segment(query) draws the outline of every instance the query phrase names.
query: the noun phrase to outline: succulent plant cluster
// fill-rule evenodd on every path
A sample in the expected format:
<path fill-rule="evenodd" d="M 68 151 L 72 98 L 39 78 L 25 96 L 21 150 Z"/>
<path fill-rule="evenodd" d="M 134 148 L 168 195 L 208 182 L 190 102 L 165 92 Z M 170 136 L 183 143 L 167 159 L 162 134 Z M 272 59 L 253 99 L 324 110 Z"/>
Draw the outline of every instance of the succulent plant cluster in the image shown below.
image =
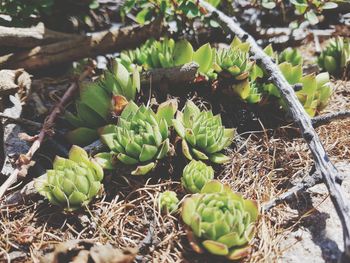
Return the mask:
<path fill-rule="evenodd" d="M 101 139 L 110 149 L 111 153 L 103 153 L 96 156 L 108 160 L 103 163 L 104 168 L 114 168 L 116 159 L 127 165 L 137 165 L 136 169 L 130 173 L 134 175 L 144 175 L 154 168 L 157 160 L 164 158 L 168 153 L 170 149 L 169 134 L 169 127 L 177 108 L 177 103 L 174 99 L 161 104 L 158 108 L 158 110 L 155 114 L 152 109 L 143 105 L 139 107 L 132 101 L 126 106 L 119 118 L 117 125 L 108 125 L 101 129 Z"/>
<path fill-rule="evenodd" d="M 329 72 L 332 76 L 341 76 L 344 72 L 349 67 L 350 63 L 350 38 L 337 37 L 330 40 L 328 44 L 321 54 L 318 58 L 318 64 L 322 70 Z"/>
<path fill-rule="evenodd" d="M 304 75 L 303 72 L 302 64 L 297 62 L 302 62 L 300 54 L 296 50 L 286 49 L 285 52 L 280 55 L 280 60 L 285 61 L 278 65 L 282 73 L 288 82 L 288 83 L 297 87 L 296 95 L 306 111 L 311 116 L 313 116 L 327 106 L 329 99 L 332 94 L 332 90 L 328 73 L 321 73 L 317 75 L 315 73 Z M 271 83 L 262 83 L 261 88 L 268 94 L 278 98 L 281 105 L 285 107 L 284 102 L 280 97 L 280 94 L 276 86 Z M 264 49 L 266 53 L 273 58 L 276 59 L 277 55 L 270 46 Z"/>
<path fill-rule="evenodd" d="M 225 163 L 230 159 L 220 151 L 232 144 L 233 138 L 235 133 L 234 129 L 228 129 L 223 126 L 220 115 L 213 115 L 212 111 L 201 110 L 191 101 L 188 100 L 182 112 L 178 112 L 176 118 L 172 122 L 177 133 L 182 139 L 182 151 L 185 157 L 190 160 L 194 159 L 201 160 L 209 160 L 215 163 Z"/>
<path fill-rule="evenodd" d="M 121 52 L 118 59 L 124 66 L 130 70 L 136 67 L 141 67 L 146 70 L 154 68 L 166 68 L 178 66 L 194 61 L 199 64 L 199 72 L 205 75 L 210 73 L 211 71 L 213 55 L 212 56 L 213 50 L 210 46 L 210 44 L 206 44 L 202 46 L 195 51 L 190 43 L 186 40 L 180 40 L 176 42 L 170 38 L 164 38 L 159 41 L 152 39 L 147 40 L 142 46 L 133 50 L 126 50 Z"/>
<path fill-rule="evenodd" d="M 254 201 L 243 199 L 240 195 L 233 192 L 228 185 L 225 185 L 216 180 L 212 180 L 205 184 L 200 193 L 192 195 L 184 200 L 182 211 L 182 218 L 184 222 L 188 227 L 188 236 L 192 247 L 196 252 L 201 253 L 205 250 L 215 255 L 224 256 L 231 260 L 237 260 L 248 255 L 250 250 L 249 243 L 254 236 L 255 224 L 258 217 L 258 209 L 257 205 Z"/>
<path fill-rule="evenodd" d="M 152 40 L 144 45 L 139 49 L 126 51 L 122 53 L 119 59 L 126 67 L 133 68 L 135 64 L 145 68 L 164 67 L 178 65 L 192 61 L 197 62 L 199 66 L 198 74 L 212 81 L 219 79 L 227 82 L 232 92 L 241 99 L 249 103 L 259 103 L 263 97 L 267 98 L 271 95 L 275 97 L 280 98 L 279 90 L 272 84 L 266 82 L 266 74 L 249 55 L 250 47 L 248 43 L 240 41 L 236 36 L 228 48 L 212 48 L 209 43 L 202 46 L 194 52 L 190 43 L 185 40 L 176 42 L 171 39 L 166 39 L 158 41 Z M 311 81 L 311 86 L 305 87 L 310 84 L 304 82 L 312 78 L 318 81 L 319 79 L 326 80 L 327 75 L 323 74 L 317 77 L 307 76 L 303 76 L 302 66 L 303 60 L 300 52 L 296 49 L 288 48 L 279 54 L 273 50 L 271 44 L 265 48 L 265 52 L 275 60 L 279 65 L 282 72 L 285 76 L 290 84 L 305 84 L 302 89 L 297 92 L 298 97 L 308 113 L 313 116 L 326 106 L 332 91 L 327 81 L 321 83 Z M 158 57 L 167 57 L 171 63 L 159 63 L 160 59 Z M 284 104 L 283 100 L 278 100 L 283 107 Z M 155 46 L 159 52 L 153 52 L 149 50 L 156 50 Z M 347 47 L 347 41 L 342 45 Z M 152 52 L 157 58 L 152 58 Z M 143 59 L 140 59 L 141 54 L 144 54 Z M 344 55 L 350 52 L 343 51 Z M 134 56 L 134 60 L 129 58 Z M 143 53 L 143 50 L 148 50 Z"/>
<path fill-rule="evenodd" d="M 178 65 L 182 65 L 192 60 L 193 53 L 193 49 L 191 44 L 186 40 L 182 40 L 175 43 L 174 39 L 165 38 L 161 41 L 156 41 L 155 39 L 151 39 L 147 40 L 145 44 L 140 47 L 133 50 L 129 50 L 121 52 L 120 57 L 120 61 L 126 66 L 130 68 L 132 64 L 139 65 L 146 69 L 155 68 L 164 68 L 173 67 Z"/>
<path fill-rule="evenodd" d="M 61 207 L 68 211 L 72 211 L 77 209 L 84 205 L 87 205 L 99 192 L 102 186 L 101 182 L 103 178 L 104 174 L 102 169 L 93 159 L 89 159 L 88 154 L 81 148 L 73 145 L 69 153 L 69 158 L 67 159 L 57 156 L 54 161 L 52 170 L 48 170 L 46 174 L 40 177 L 36 182 L 35 186 L 39 193 L 44 196 L 53 204 Z"/>
<path fill-rule="evenodd" d="M 76 101 L 76 113 L 75 115 L 67 111 L 65 114 L 65 119 L 75 128 L 67 133 L 67 138 L 71 143 L 81 145 L 86 145 L 92 142 L 98 138 L 98 128 L 107 124 L 109 117 L 113 114 L 119 114 L 125 106 L 129 100 L 134 100 L 136 95 L 140 88 L 140 79 L 139 72 L 135 69 L 132 74 L 120 63 L 119 63 L 114 60 L 110 70 L 105 71 L 104 75 L 99 80 L 95 82 L 84 83 L 81 87 L 79 97 Z"/>

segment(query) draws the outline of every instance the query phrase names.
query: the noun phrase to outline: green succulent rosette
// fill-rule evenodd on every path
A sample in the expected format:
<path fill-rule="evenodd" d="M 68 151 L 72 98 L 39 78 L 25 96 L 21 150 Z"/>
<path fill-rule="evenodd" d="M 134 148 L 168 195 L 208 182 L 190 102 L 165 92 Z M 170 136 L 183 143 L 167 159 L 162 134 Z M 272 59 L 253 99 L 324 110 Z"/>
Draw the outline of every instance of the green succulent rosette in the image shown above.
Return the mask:
<path fill-rule="evenodd" d="M 178 208 L 179 200 L 177 197 L 176 193 L 173 191 L 164 191 L 166 192 L 162 192 L 159 196 L 159 198 L 158 200 L 160 209 L 166 212 L 167 213 L 174 213 Z"/>
<path fill-rule="evenodd" d="M 220 73 L 228 74 L 237 80 L 244 80 L 249 77 L 249 73 L 255 63 L 249 59 L 249 52 L 250 48 L 249 43 L 241 42 L 236 36 L 229 48 L 220 48 L 215 52 L 213 66 L 215 72 Z"/>
<path fill-rule="evenodd" d="M 189 159 L 210 160 L 215 163 L 224 163 L 229 161 L 229 157 L 220 152 L 231 144 L 235 133 L 234 129 L 227 129 L 222 125 L 221 116 L 216 114 L 215 117 L 211 111 L 201 111 L 193 102 L 189 100 L 184 107 L 183 112 L 179 112 L 173 122 L 174 127 L 177 133 L 182 139 L 182 151 L 185 157 Z"/>
<path fill-rule="evenodd" d="M 188 238 L 193 249 L 198 253 L 203 253 L 205 250 L 215 255 L 226 257 L 231 260 L 237 260 L 248 255 L 250 251 L 249 243 L 254 236 L 255 224 L 259 214 L 257 205 L 254 201 L 243 199 L 240 195 L 233 192 L 228 185 L 225 185 L 213 179 L 202 188 L 201 193 L 192 195 L 185 199 L 182 208 L 182 218 L 184 222 L 188 227 Z"/>
<path fill-rule="evenodd" d="M 61 207 L 68 211 L 72 211 L 77 209 L 84 205 L 87 205 L 99 192 L 102 186 L 101 182 L 104 174 L 102 168 L 93 160 L 89 158 L 85 150 L 77 146 L 72 146 L 72 147 L 69 153 L 69 158 L 67 159 L 57 156 L 53 163 L 53 169 L 47 170 L 46 174 L 37 179 L 35 186 L 39 193 L 44 196 L 53 204 Z"/>
<path fill-rule="evenodd" d="M 337 37 L 330 40 L 328 44 L 324 50 L 323 50 L 318 58 L 318 64 L 321 69 L 328 72 L 334 76 L 341 76 L 346 68 L 348 68 L 350 63 L 350 38 Z"/>
<path fill-rule="evenodd" d="M 76 114 L 72 114 L 68 110 L 65 114 L 65 119 L 75 128 L 65 135 L 69 142 L 83 146 L 95 141 L 98 137 L 97 129 L 107 124 L 112 113 L 118 115 L 125 104 L 130 100 L 134 100 L 137 92 L 140 90 L 140 76 L 138 71 L 135 68 L 130 75 L 129 71 L 122 65 L 114 60 L 110 70 L 106 70 L 103 75 L 99 80 L 94 82 L 84 83 L 81 86 L 79 98 L 76 101 Z"/>
<path fill-rule="evenodd" d="M 168 153 L 170 149 L 169 136 L 169 128 L 177 108 L 177 104 L 176 100 L 170 100 L 158 106 L 157 114 L 152 109 L 143 105 L 139 107 L 132 101 L 127 105 L 119 117 L 117 125 L 108 125 L 101 129 L 101 140 L 110 148 L 111 152 L 97 154 L 95 157 L 104 168 L 114 168 L 116 159 L 127 165 L 137 165 L 136 169 L 130 173 L 134 175 L 144 175 L 154 168 L 157 160 L 164 158 Z"/>
<path fill-rule="evenodd" d="M 209 181 L 213 179 L 214 179 L 214 171 L 212 167 L 207 165 L 201 161 L 192 160 L 190 163 L 185 166 L 181 180 L 181 182 L 184 188 L 190 193 L 199 193 L 205 184 Z"/>

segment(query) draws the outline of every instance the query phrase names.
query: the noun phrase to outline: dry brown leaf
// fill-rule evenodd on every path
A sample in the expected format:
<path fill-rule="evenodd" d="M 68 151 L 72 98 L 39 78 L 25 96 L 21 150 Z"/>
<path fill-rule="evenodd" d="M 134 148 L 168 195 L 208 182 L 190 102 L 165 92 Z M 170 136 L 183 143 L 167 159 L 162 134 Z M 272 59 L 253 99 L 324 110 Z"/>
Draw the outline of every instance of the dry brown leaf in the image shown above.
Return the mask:
<path fill-rule="evenodd" d="M 104 245 L 88 240 L 71 240 L 66 242 L 60 243 L 55 247 L 54 251 L 41 258 L 40 261 L 42 263 L 63 263 L 67 262 L 82 263 L 94 262 L 95 263 L 128 263 L 132 262 L 136 256 L 137 250 L 135 249 L 123 249 L 123 250 L 116 248 L 109 244 Z"/>

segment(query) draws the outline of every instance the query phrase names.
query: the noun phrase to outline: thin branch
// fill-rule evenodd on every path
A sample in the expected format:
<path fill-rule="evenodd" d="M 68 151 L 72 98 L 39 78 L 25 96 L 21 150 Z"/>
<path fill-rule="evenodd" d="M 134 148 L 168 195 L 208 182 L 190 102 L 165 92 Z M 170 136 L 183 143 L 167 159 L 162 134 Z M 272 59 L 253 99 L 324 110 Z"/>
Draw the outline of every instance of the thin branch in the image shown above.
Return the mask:
<path fill-rule="evenodd" d="M 323 115 L 318 116 L 311 119 L 313 127 L 316 128 L 320 126 L 328 124 L 333 121 L 347 119 L 345 118 L 350 118 L 350 111 L 341 111 L 339 112 L 331 113 Z"/>
<path fill-rule="evenodd" d="M 0 57 L 0 67 L 5 68 L 23 68 L 29 71 L 33 71 L 59 64 L 78 60 L 82 58 L 95 56 L 100 54 L 104 54 L 122 50 L 122 49 L 134 47 L 145 41 L 150 37 L 159 37 L 163 29 L 161 21 L 158 19 L 144 26 L 135 25 L 119 28 L 113 28 L 103 31 L 71 38 L 50 44 L 37 46 L 31 49 L 5 55 Z"/>
<path fill-rule="evenodd" d="M 350 262 L 350 209 L 348 200 L 346 199 L 341 187 L 335 180 L 338 175 L 338 171 L 328 157 L 320 140 L 312 125 L 311 120 L 296 96 L 294 90 L 285 78 L 277 65 L 272 60 L 262 49 L 256 42 L 254 38 L 241 28 L 240 26 L 233 18 L 229 17 L 209 4 L 202 0 L 199 0 L 202 6 L 206 8 L 213 16 L 216 16 L 219 21 L 228 31 L 249 43 L 251 48 L 250 51 L 254 55 L 257 62 L 261 64 L 266 71 L 272 81 L 279 90 L 294 121 L 298 123 L 302 134 L 308 145 L 314 159 L 316 169 L 322 174 L 323 180 L 327 187 L 331 198 L 341 222 L 343 230 L 344 248 L 344 253 L 342 257 L 343 262 Z"/>
<path fill-rule="evenodd" d="M 26 177 L 29 167 L 34 166 L 33 156 L 40 147 L 46 136 L 49 135 L 49 136 L 53 134 L 52 127 L 54 126 L 56 118 L 61 114 L 64 108 L 71 99 L 78 89 L 79 83 L 91 74 L 93 70 L 93 67 L 89 66 L 80 76 L 67 90 L 57 105 L 53 109 L 50 114 L 45 120 L 41 130 L 35 141 L 32 144 L 30 148 L 27 153 L 20 155 L 17 161 L 17 168 L 13 172 L 1 186 L 0 189 L 0 200 L 7 190 L 12 185 L 17 181 L 19 177 Z"/>
<path fill-rule="evenodd" d="M 22 125 L 26 125 L 41 129 L 40 128 L 42 127 L 42 124 L 38 122 L 37 122 L 22 118 L 16 118 L 5 114 L 1 112 L 0 113 L 0 118 L 6 119 L 14 123 Z"/>

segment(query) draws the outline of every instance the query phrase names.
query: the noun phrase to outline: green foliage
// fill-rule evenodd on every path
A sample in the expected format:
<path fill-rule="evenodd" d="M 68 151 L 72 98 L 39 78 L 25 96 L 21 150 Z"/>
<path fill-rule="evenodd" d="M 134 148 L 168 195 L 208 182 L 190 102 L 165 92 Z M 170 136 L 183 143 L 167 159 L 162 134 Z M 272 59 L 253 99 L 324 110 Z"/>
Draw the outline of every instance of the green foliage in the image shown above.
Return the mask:
<path fill-rule="evenodd" d="M 201 161 L 192 160 L 190 163 L 185 166 L 181 180 L 183 187 L 190 193 L 199 193 L 203 187 L 206 183 L 214 178 L 214 171 L 212 167 L 207 165 Z"/>
<path fill-rule="evenodd" d="M 329 9 L 333 9 L 337 7 L 336 1 L 320 0 L 291 0 L 287 1 L 271 0 L 252 0 L 252 2 L 258 4 L 267 9 L 274 9 L 280 6 L 283 8 L 290 6 L 293 6 L 296 16 L 303 16 L 307 20 L 308 20 L 310 24 L 314 25 L 320 22 L 318 17 L 324 10 Z"/>
<path fill-rule="evenodd" d="M 218 181 L 212 180 L 203 187 L 200 194 L 195 194 L 185 199 L 182 209 L 182 218 L 184 222 L 190 229 L 194 236 L 190 243 L 196 252 L 201 253 L 203 248 L 215 255 L 224 256 L 231 260 L 237 260 L 249 254 L 250 249 L 248 242 L 254 237 L 254 226 L 258 217 L 258 208 L 256 203 L 250 200 L 243 199 L 241 196 L 233 192 L 228 185 L 224 185 Z"/>
<path fill-rule="evenodd" d="M 94 160 L 90 160 L 86 152 L 81 148 L 73 145 L 69 153 L 69 159 L 62 158 L 57 156 L 54 161 L 52 170 L 47 170 L 46 174 L 37 179 L 35 186 L 39 193 L 47 198 L 52 204 L 60 206 L 66 210 L 70 211 L 75 210 L 84 205 L 87 205 L 98 193 L 102 187 L 101 182 L 103 178 L 103 170 Z"/>
<path fill-rule="evenodd" d="M 279 55 L 279 63 L 288 62 L 292 64 L 293 66 L 302 65 L 303 63 L 303 59 L 301 54 L 297 49 L 293 48 L 286 48 L 288 49 L 284 49 Z"/>
<path fill-rule="evenodd" d="M 57 13 L 62 12 L 63 16 L 68 12 L 68 14 L 72 10 L 77 11 L 76 15 L 86 15 L 90 9 L 94 9 L 98 7 L 98 0 L 91 0 L 82 2 L 70 0 L 30 0 L 32 1 L 24 0 L 4 0 L 0 2 L 0 13 L 10 16 L 12 20 L 9 22 L 0 19 L 0 24 L 8 26 L 27 26 L 31 25 L 36 18 L 41 19 L 44 17 L 50 17 L 53 13 Z M 56 10 L 60 8 L 63 10 Z"/>
<path fill-rule="evenodd" d="M 179 199 L 177 197 L 176 193 L 173 191 L 166 191 L 161 193 L 160 192 L 159 198 L 158 200 L 160 209 L 166 212 L 167 213 L 175 213 L 178 208 Z"/>
<path fill-rule="evenodd" d="M 105 71 L 103 76 L 97 81 L 84 84 L 81 87 L 79 99 L 76 100 L 76 115 L 73 114 L 67 111 L 65 114 L 65 118 L 75 129 L 67 133 L 67 138 L 71 143 L 81 145 L 86 145 L 92 142 L 98 138 L 97 128 L 107 124 L 109 116 L 113 113 L 119 114 L 120 108 L 120 101 L 125 101 L 134 100 L 137 92 L 140 90 L 140 78 L 139 73 L 135 68 L 131 76 L 128 71 L 121 63 L 114 62 L 110 70 Z"/>
<path fill-rule="evenodd" d="M 132 0 L 126 0 L 121 10 L 121 13 L 124 17 L 134 9 L 137 9 L 136 20 L 138 23 L 143 24 L 151 21 L 157 17 L 164 17 L 167 22 L 174 21 L 181 22 L 178 20 L 185 18 L 191 19 L 197 17 L 199 17 L 205 13 L 199 6 L 197 1 L 193 0 L 179 0 L 175 1 L 169 0 L 138 0 L 140 1 Z M 215 6 L 218 6 L 222 0 L 208 0 L 209 3 Z"/>
<path fill-rule="evenodd" d="M 163 20 L 165 26 L 168 26 L 173 32 L 181 35 L 195 29 L 194 24 L 194 20 L 200 20 L 207 25 L 214 28 L 220 26 L 208 13 L 206 9 L 201 6 L 197 0 L 152 0 L 125 0 L 121 10 L 121 17 L 125 19 L 126 16 L 131 13 L 139 24 L 145 24 L 159 18 Z M 209 3 L 218 8 L 225 1 L 217 0 L 208 0 Z M 231 0 L 226 0 L 226 4 L 231 4 Z"/>
<path fill-rule="evenodd" d="M 344 71 L 350 64 L 350 38 L 337 37 L 330 40 L 328 44 L 321 54 L 318 58 L 318 64 L 322 70 L 326 71 L 335 76 L 341 76 Z"/>
<path fill-rule="evenodd" d="M 113 168 L 115 159 L 117 159 L 127 165 L 137 165 L 136 169 L 132 171 L 132 175 L 143 175 L 151 171 L 156 165 L 155 161 L 164 158 L 168 153 L 170 149 L 169 136 L 169 128 L 177 108 L 177 102 L 174 100 L 169 100 L 158 107 L 157 113 L 155 113 L 149 108 L 143 105 L 139 107 L 131 100 L 123 111 L 118 120 L 117 125 L 108 125 L 101 130 L 101 139 L 112 151 L 108 154 L 104 153 L 95 156 L 100 164 L 105 168 Z"/>
<path fill-rule="evenodd" d="M 191 101 L 188 100 L 182 112 L 178 112 L 176 119 L 173 120 L 174 127 L 177 133 L 182 139 L 182 149 L 184 156 L 190 160 L 194 159 L 205 160 L 211 159 L 210 160 L 215 163 L 224 163 L 230 160 L 229 158 L 220 152 L 231 144 L 234 136 L 234 129 L 226 129 L 222 124 L 220 115 L 214 116 L 211 111 L 202 111 Z"/>

